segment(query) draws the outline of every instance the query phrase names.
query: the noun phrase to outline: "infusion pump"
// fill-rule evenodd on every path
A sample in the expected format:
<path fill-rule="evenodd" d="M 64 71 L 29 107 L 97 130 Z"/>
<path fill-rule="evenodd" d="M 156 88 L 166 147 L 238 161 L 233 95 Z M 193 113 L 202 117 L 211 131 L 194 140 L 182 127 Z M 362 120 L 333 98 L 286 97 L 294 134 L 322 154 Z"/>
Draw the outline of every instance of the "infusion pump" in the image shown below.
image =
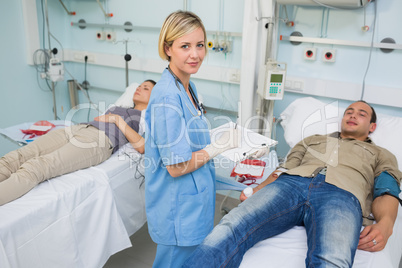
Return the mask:
<path fill-rule="evenodd" d="M 283 99 L 285 85 L 286 73 L 286 63 L 279 63 L 275 61 L 268 61 L 266 64 L 261 66 L 260 68 L 258 80 L 258 87 L 257 92 L 261 98 L 269 100 L 278 100 Z"/>

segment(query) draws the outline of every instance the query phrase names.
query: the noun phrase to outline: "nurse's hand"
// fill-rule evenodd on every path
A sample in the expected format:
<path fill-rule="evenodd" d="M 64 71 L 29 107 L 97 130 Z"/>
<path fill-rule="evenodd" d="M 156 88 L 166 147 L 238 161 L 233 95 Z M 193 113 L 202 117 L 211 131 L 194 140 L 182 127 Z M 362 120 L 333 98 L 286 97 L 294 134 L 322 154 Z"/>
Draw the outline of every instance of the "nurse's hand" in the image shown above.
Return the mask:
<path fill-rule="evenodd" d="M 265 155 L 269 153 L 269 147 L 267 146 L 265 146 L 261 148 L 247 156 L 248 159 L 256 159 L 260 158 Z"/>
<path fill-rule="evenodd" d="M 229 128 L 229 129 L 219 133 L 221 133 L 221 136 L 216 140 L 210 144 L 206 146 L 203 150 L 205 150 L 208 154 L 210 159 L 211 159 L 224 152 L 230 149 L 236 148 L 240 145 L 241 137 L 242 133 L 241 133 L 240 129 Z"/>

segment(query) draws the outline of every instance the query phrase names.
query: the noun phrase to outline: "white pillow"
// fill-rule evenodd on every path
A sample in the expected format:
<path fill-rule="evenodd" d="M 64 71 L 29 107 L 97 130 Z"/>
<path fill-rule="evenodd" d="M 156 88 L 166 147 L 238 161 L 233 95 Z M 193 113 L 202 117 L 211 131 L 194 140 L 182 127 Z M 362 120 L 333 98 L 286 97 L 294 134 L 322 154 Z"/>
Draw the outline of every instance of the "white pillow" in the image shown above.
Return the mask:
<path fill-rule="evenodd" d="M 281 124 L 284 130 L 284 137 L 286 141 L 291 148 L 304 138 L 314 134 L 325 134 L 340 130 L 340 124 L 345 108 L 339 105 L 337 101 L 327 104 L 311 97 L 299 98 L 293 102 L 281 113 L 280 118 L 282 119 Z M 377 128 L 370 136 L 375 144 L 387 149 L 395 155 L 398 161 L 399 168 L 401 169 L 402 163 L 402 140 L 400 136 L 402 132 L 402 117 L 396 117 L 377 113 Z"/>
<path fill-rule="evenodd" d="M 339 130 L 339 113 L 342 113 L 342 108 L 338 108 L 338 102 L 327 104 L 311 97 L 299 98 L 293 102 L 281 113 L 280 118 L 282 119 L 281 124 L 284 130 L 284 137 L 286 141 L 291 148 L 295 146 L 300 141 L 305 138 L 314 134 L 322 134 L 331 133 Z"/>
<path fill-rule="evenodd" d="M 133 100 L 133 96 L 136 90 L 139 85 L 138 83 L 133 83 L 128 86 L 123 94 L 115 101 L 114 105 L 126 108 L 130 108 L 134 106 Z"/>
<path fill-rule="evenodd" d="M 126 108 L 130 108 L 134 107 L 133 96 L 137 88 L 140 84 L 138 83 L 133 83 L 128 86 L 123 94 L 115 101 L 114 105 L 117 106 Z M 139 125 L 139 129 L 138 133 L 139 135 L 143 135 L 145 131 L 145 110 L 143 110 L 141 114 L 141 117 Z"/>
<path fill-rule="evenodd" d="M 371 138 L 375 144 L 384 148 L 385 148 L 391 152 L 397 157 L 398 165 L 400 170 L 402 167 L 402 141 L 401 137 L 402 129 L 402 117 L 397 117 L 381 114 L 377 114 L 377 127 L 375 131 L 371 134 Z"/>

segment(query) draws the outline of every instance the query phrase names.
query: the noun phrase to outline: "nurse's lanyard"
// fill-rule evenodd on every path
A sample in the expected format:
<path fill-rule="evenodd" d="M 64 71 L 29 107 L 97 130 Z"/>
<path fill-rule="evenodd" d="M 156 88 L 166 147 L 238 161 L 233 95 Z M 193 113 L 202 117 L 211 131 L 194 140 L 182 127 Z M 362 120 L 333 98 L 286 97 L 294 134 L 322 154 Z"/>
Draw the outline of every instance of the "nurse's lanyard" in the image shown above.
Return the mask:
<path fill-rule="evenodd" d="M 192 97 L 197 106 L 198 110 L 198 116 L 201 116 L 202 112 L 206 110 L 205 109 L 201 102 L 200 104 L 198 100 L 198 99 L 194 93 L 194 90 L 193 92 L 190 82 L 189 85 L 189 90 Z M 173 77 L 174 77 L 177 88 L 181 91 L 179 84 L 178 84 L 179 82 L 184 86 L 180 79 L 176 76 L 172 70 L 171 69 L 169 64 L 167 68 Z"/>

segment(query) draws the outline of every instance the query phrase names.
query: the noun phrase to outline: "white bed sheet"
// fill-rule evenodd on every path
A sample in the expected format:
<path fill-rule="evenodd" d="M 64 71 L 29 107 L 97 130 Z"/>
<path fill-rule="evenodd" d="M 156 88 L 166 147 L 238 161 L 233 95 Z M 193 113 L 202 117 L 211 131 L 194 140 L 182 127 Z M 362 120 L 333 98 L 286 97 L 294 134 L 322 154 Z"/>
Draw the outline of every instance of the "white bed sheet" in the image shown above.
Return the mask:
<path fill-rule="evenodd" d="M 281 234 L 269 239 L 263 240 L 247 251 L 239 268 L 275 268 L 279 267 L 284 268 L 304 268 L 307 249 L 307 239 L 306 232 L 304 227 L 293 227 L 293 228 Z M 402 252 L 402 213 L 400 208 L 398 214 L 398 218 L 394 226 L 394 230 L 393 234 L 388 241 L 387 245 L 384 250 L 374 253 L 358 250 L 355 257 L 353 268 L 398 268 Z"/>
<path fill-rule="evenodd" d="M 113 192 L 116 205 L 121 218 L 129 236 L 133 234 L 144 225 L 146 221 L 145 202 L 145 192 L 143 155 L 137 152 L 130 144 L 126 144 L 110 158 L 106 161 L 95 167 L 93 169 L 99 170 L 106 174 L 107 181 Z"/>
<path fill-rule="evenodd" d="M 40 184 L 24 196 L 0 207 L 0 267 L 5 268 L 27 267 L 31 268 L 40 267 L 102 267 L 111 255 L 126 248 L 132 246 L 129 237 L 146 222 L 144 198 L 144 188 L 141 177 L 136 180 L 135 176 L 140 155 L 124 147 L 105 162 L 97 166 L 81 170 L 55 178 Z"/>

